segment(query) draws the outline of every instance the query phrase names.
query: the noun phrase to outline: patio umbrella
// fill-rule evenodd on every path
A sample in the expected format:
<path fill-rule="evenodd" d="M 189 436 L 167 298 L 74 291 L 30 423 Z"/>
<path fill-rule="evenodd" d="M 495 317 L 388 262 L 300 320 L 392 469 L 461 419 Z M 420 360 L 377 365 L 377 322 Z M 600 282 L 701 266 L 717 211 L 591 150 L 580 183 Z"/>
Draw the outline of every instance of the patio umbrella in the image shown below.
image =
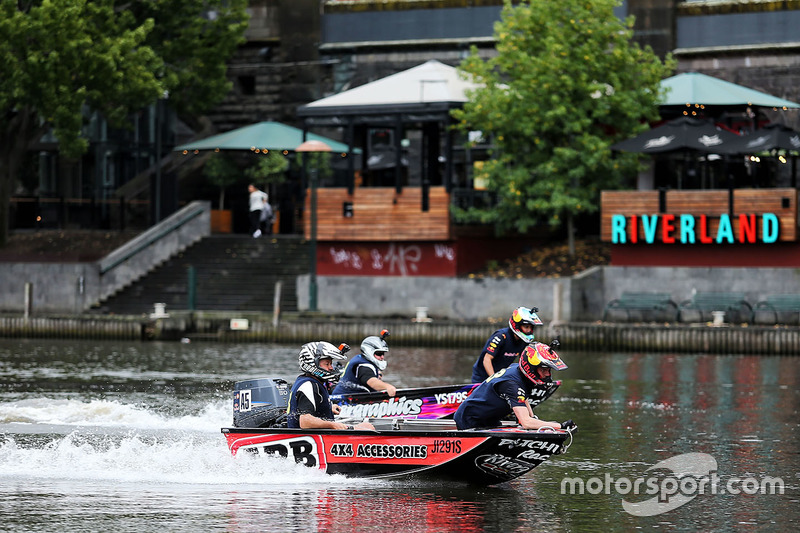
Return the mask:
<path fill-rule="evenodd" d="M 745 135 L 725 146 L 724 153 L 746 155 L 775 150 L 784 150 L 794 152 L 800 151 L 800 133 L 780 124 L 770 124 L 762 128 Z M 792 187 L 796 187 L 797 179 L 797 154 L 791 153 L 791 179 Z"/>
<path fill-rule="evenodd" d="M 710 76 L 695 72 L 679 74 L 662 80 L 661 87 L 667 90 L 664 99 L 659 105 L 664 106 L 688 106 L 701 105 L 705 106 L 736 107 L 800 108 L 800 104 L 759 91 Z"/>
<path fill-rule="evenodd" d="M 800 133 L 780 124 L 770 124 L 762 128 L 742 136 L 724 147 L 724 152 L 732 154 L 753 154 L 766 151 L 779 150 L 800 151 Z"/>
<path fill-rule="evenodd" d="M 637 136 L 617 143 L 611 146 L 611 150 L 652 154 L 681 151 L 721 152 L 724 146 L 738 139 L 738 135 L 718 127 L 710 120 L 699 119 L 688 117 L 679 117 L 642 133 Z"/>
<path fill-rule="evenodd" d="M 306 133 L 306 139 L 303 138 L 303 130 L 281 123 L 269 121 L 264 121 L 209 137 L 198 141 L 187 143 L 176 147 L 172 150 L 187 153 L 196 151 L 213 150 L 262 150 L 293 151 L 306 140 L 313 140 L 323 142 L 330 146 L 333 152 L 346 153 L 351 151 L 348 145 L 323 136 L 310 133 Z"/>

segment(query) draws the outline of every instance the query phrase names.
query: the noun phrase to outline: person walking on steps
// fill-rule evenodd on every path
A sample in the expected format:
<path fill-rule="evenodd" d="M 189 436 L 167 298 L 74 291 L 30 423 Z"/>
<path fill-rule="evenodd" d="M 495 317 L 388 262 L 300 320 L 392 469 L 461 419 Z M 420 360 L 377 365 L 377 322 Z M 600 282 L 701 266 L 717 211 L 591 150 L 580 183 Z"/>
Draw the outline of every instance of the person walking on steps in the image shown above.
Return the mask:
<path fill-rule="evenodd" d="M 261 228 L 261 215 L 268 201 L 268 195 L 264 192 L 260 190 L 253 184 L 248 184 L 249 198 L 249 209 L 250 231 L 253 237 L 256 238 L 260 237 L 262 233 Z"/>

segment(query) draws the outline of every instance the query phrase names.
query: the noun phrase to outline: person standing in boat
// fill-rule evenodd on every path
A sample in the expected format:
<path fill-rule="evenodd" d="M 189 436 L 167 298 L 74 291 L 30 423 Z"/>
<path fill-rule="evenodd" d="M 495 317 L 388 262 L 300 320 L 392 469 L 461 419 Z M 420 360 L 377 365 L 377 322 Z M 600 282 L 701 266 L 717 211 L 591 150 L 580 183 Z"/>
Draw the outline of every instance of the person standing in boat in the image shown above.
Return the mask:
<path fill-rule="evenodd" d="M 379 336 L 368 336 L 361 342 L 361 353 L 350 360 L 346 366 L 342 377 L 334 389 L 332 394 L 347 394 L 380 391 L 386 391 L 389 397 L 394 397 L 396 393 L 396 387 L 384 381 L 381 376 L 387 365 L 386 357 L 389 349 L 385 339 L 389 334 L 388 330 L 383 329 Z"/>
<path fill-rule="evenodd" d="M 525 347 L 534 341 L 533 327 L 544 324 L 536 313 L 538 308 L 517 307 L 513 312 L 509 320 L 509 326 L 496 331 L 492 335 L 488 340 L 473 367 L 472 378 L 472 383 L 480 383 L 500 370 L 519 360 L 520 355 Z"/>
<path fill-rule="evenodd" d="M 340 373 L 333 369 L 333 360 L 345 360 L 345 348 L 338 348 L 332 344 L 324 341 L 317 341 L 303 345 L 299 353 L 299 365 L 303 373 L 296 380 L 291 390 L 287 412 L 287 424 L 288 428 L 307 429 L 364 429 L 375 430 L 373 425 L 365 421 L 354 426 L 334 421 L 334 414 L 340 409 L 331 403 L 327 386 L 338 379 Z"/>
<path fill-rule="evenodd" d="M 542 343 L 525 347 L 517 363 L 513 363 L 506 368 L 502 369 L 480 384 L 460 405 L 454 416 L 458 430 L 499 427 L 502 420 L 512 412 L 521 426 L 525 429 L 536 430 L 541 428 L 572 429 L 576 427 L 572 419 L 564 422 L 542 421 L 535 417 L 528 401 L 531 397 L 534 387 L 551 381 L 551 371 L 567 369 L 566 365 L 552 348 Z"/>

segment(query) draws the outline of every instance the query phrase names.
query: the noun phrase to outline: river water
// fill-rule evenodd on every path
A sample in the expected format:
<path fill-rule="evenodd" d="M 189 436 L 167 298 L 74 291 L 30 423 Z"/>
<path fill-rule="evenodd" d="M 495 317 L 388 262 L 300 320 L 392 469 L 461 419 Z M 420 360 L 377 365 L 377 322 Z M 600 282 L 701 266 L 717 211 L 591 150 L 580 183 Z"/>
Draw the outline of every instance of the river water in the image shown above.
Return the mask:
<path fill-rule="evenodd" d="M 296 346 L 65 341 L 0 339 L 0 531 L 273 531 L 277 532 L 378 531 L 429 532 L 630 531 L 655 528 L 661 531 L 800 531 L 800 358 L 737 355 L 585 353 L 559 350 L 569 369 L 558 374 L 564 385 L 536 411 L 544 419 L 574 419 L 580 428 L 567 454 L 556 456 L 519 480 L 488 488 L 419 481 L 356 480 L 322 474 L 279 458 L 231 457 L 219 428 L 231 424 L 231 392 L 234 381 L 271 375 L 292 381 L 297 374 Z M 468 382 L 476 350 L 391 348 L 386 379 L 400 387 L 415 387 Z M 673 474 L 687 464 L 694 469 L 689 477 Z"/>

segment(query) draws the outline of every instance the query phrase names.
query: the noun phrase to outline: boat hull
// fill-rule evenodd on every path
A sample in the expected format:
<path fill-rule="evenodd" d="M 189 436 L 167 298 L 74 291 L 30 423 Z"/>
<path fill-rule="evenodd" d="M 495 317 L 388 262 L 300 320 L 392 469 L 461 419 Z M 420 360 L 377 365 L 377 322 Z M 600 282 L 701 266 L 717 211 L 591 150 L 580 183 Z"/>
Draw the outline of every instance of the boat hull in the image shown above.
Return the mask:
<path fill-rule="evenodd" d="M 373 420 L 377 431 L 306 430 L 277 428 L 260 429 L 242 428 L 222 428 L 233 456 L 242 451 L 259 455 L 279 455 L 330 474 L 340 474 L 352 477 L 385 478 L 408 476 L 453 480 L 472 484 L 491 485 L 508 481 L 525 474 L 555 454 L 561 453 L 571 435 L 565 431 L 533 432 L 510 426 L 484 431 L 458 431 L 452 421 L 397 420 Z"/>

